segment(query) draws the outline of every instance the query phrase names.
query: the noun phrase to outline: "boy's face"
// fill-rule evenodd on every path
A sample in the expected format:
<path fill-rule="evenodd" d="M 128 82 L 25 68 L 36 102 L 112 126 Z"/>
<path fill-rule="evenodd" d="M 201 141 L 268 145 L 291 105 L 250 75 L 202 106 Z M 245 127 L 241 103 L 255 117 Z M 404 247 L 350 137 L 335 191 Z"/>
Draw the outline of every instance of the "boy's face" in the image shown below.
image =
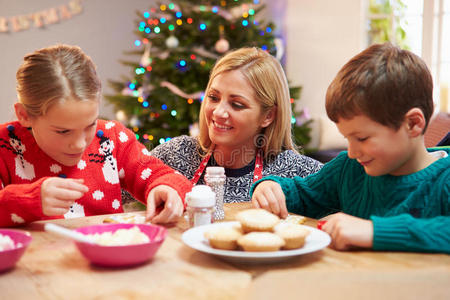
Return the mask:
<path fill-rule="evenodd" d="M 77 164 L 81 158 L 86 148 L 91 142 L 95 135 L 96 126 L 98 115 L 98 101 L 83 101 L 69 100 L 64 102 L 53 105 L 44 116 L 40 116 L 36 118 L 30 119 L 30 127 L 32 127 L 32 132 L 38 146 L 49 156 L 58 162 L 66 166 L 73 166 Z"/>
<path fill-rule="evenodd" d="M 338 129 L 348 140 L 348 157 L 355 159 L 363 166 L 366 173 L 372 176 L 378 176 L 387 174 L 394 175 L 404 175 L 412 173 L 410 163 L 414 149 L 404 124 L 397 131 L 391 128 L 378 123 L 363 115 L 360 115 L 348 120 L 340 118 L 336 124 Z"/>

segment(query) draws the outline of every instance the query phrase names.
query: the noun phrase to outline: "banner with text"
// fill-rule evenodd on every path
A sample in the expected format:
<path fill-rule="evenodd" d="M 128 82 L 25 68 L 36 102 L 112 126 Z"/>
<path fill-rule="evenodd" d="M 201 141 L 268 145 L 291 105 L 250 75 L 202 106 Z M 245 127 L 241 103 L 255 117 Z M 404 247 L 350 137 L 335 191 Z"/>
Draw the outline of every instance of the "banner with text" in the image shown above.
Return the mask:
<path fill-rule="evenodd" d="M 67 20 L 72 18 L 72 17 L 81 13 L 83 9 L 82 4 L 82 0 L 72 0 L 66 4 L 61 5 L 24 15 L 20 15 L 8 17 L 0 16 L 0 33 L 6 33 L 22 31 L 31 28 L 29 27 L 41 28 Z"/>

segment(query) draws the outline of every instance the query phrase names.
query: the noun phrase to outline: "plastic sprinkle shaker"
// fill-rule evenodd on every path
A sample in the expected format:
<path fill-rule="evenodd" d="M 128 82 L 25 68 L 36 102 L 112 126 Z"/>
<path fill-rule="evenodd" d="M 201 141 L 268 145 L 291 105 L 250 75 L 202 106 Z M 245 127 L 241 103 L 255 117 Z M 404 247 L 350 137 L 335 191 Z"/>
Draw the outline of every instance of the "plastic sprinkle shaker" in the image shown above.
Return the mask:
<path fill-rule="evenodd" d="M 206 169 L 205 180 L 206 184 L 211 187 L 212 190 L 215 194 L 215 203 L 214 220 L 220 220 L 224 219 L 225 215 L 223 207 L 224 199 L 224 187 L 226 179 L 224 167 L 207 167 Z"/>
<path fill-rule="evenodd" d="M 190 227 L 210 224 L 213 222 L 215 199 L 215 194 L 208 185 L 197 185 L 192 188 L 191 192 L 186 194 L 186 199 L 188 218 Z"/>

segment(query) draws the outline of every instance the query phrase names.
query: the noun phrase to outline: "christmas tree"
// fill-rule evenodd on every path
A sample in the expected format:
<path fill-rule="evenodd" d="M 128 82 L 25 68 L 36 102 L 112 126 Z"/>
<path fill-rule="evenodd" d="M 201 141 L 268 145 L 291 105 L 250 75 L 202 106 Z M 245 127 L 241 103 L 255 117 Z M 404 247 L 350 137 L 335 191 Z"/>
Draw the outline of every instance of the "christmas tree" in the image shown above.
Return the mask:
<path fill-rule="evenodd" d="M 115 106 L 116 118 L 124 123 L 135 132 L 137 138 L 150 149 L 174 137 L 185 134 L 196 135 L 201 101 L 209 78 L 209 73 L 217 59 L 229 50 L 244 47 L 259 47 L 281 60 L 283 53 L 282 41 L 273 34 L 274 24 L 259 20 L 257 16 L 265 6 L 257 0 L 234 0 L 226 1 L 210 0 L 206 1 L 190 0 L 181 0 L 160 5 L 143 12 L 137 12 L 137 25 L 135 45 L 137 50 L 125 53 L 138 58 L 134 61 L 120 61 L 132 69 L 131 78 L 123 78 L 123 82 L 109 81 L 117 94 L 104 96 Z M 294 99 L 299 99 L 301 87 L 290 87 L 291 98 L 294 114 L 292 118 L 294 140 L 299 145 L 306 145 L 310 139 L 309 118 L 306 111 L 295 112 L 294 107 L 295 103 Z"/>

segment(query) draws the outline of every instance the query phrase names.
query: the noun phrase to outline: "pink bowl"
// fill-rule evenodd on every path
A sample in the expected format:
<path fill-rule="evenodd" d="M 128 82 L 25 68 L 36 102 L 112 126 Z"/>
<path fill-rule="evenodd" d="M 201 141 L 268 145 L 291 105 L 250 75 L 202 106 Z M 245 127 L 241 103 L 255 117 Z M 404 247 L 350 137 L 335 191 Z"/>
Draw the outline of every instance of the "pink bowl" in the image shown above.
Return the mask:
<path fill-rule="evenodd" d="M 149 224 L 101 224 L 77 228 L 76 231 L 85 234 L 90 234 L 108 232 L 114 232 L 119 229 L 128 229 L 137 226 L 145 234 L 149 237 L 150 241 L 151 242 L 140 244 L 121 246 L 104 246 L 96 244 L 92 244 L 75 241 L 75 243 L 79 250 L 91 263 L 102 266 L 115 267 L 123 267 L 136 265 L 144 263 L 153 257 L 167 236 L 167 229 L 161 226 Z"/>
<path fill-rule="evenodd" d="M 16 262 L 21 258 L 32 239 L 32 238 L 29 232 L 13 229 L 0 229 L 0 234 L 11 237 L 10 238 L 14 241 L 15 247 L 12 249 L 0 251 L 0 272 L 7 270 L 15 266 Z"/>

